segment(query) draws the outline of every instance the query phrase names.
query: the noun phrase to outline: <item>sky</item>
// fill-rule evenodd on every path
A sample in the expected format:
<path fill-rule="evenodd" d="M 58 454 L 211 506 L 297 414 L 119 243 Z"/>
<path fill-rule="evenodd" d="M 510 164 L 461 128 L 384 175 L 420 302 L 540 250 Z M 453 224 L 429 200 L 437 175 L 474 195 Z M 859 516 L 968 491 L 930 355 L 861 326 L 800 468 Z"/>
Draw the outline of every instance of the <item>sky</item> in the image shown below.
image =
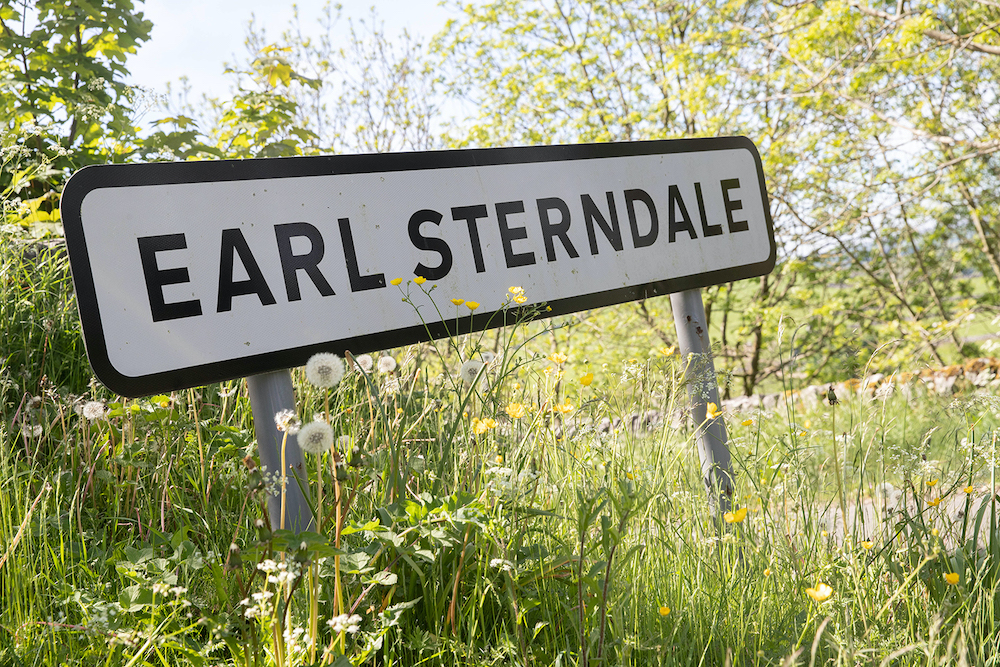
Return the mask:
<path fill-rule="evenodd" d="M 176 91 L 178 79 L 186 75 L 191 87 L 190 99 L 197 100 L 203 94 L 222 97 L 229 92 L 230 82 L 223 74 L 224 64 L 244 55 L 245 29 L 252 14 L 274 39 L 285 29 L 292 14 L 293 1 L 269 0 L 147 0 L 136 5 L 153 24 L 151 39 L 138 47 L 138 53 L 128 58 L 127 65 L 131 74 L 127 83 L 151 88 L 157 93 L 166 93 L 166 82 L 172 82 Z M 441 29 L 451 14 L 438 5 L 438 0 L 340 0 L 343 17 L 363 18 L 369 16 L 372 5 L 384 21 L 386 35 L 397 35 L 405 26 L 411 34 L 429 38 Z M 326 0 L 298 0 L 297 5 L 304 25 L 318 18 Z M 346 20 L 342 20 L 341 25 L 346 29 Z"/>

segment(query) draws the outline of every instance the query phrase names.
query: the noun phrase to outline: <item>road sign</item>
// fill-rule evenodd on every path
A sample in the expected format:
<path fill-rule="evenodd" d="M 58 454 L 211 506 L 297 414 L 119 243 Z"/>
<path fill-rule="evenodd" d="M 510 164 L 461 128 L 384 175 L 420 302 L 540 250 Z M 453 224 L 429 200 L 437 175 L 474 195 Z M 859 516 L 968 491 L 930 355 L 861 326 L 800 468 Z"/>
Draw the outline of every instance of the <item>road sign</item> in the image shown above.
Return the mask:
<path fill-rule="evenodd" d="M 111 389 L 125 396 L 137 396 L 301 365 L 316 351 L 371 351 L 499 325 L 542 303 L 541 315 L 556 315 L 766 274 L 775 266 L 775 244 L 761 161 L 750 139 L 726 138 L 388 154 L 93 166 L 82 169 L 65 185 L 61 208 L 88 354 L 97 376 Z M 510 304 L 509 286 L 523 286 L 526 303 Z M 481 303 L 473 314 L 452 298 Z M 419 275 L 428 280 L 419 288 L 408 282 Z"/>

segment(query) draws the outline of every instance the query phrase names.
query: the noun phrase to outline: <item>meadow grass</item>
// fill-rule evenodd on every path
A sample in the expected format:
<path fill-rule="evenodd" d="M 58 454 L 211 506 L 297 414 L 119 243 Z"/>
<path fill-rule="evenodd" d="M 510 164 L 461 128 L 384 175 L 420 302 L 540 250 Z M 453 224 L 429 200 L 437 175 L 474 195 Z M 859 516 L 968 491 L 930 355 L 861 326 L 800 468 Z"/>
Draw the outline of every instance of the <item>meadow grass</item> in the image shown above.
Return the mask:
<path fill-rule="evenodd" d="M 391 371 L 351 372 L 332 390 L 317 389 L 294 370 L 301 419 L 324 415 L 338 438 L 332 453 L 307 457 L 309 502 L 324 516 L 322 533 L 293 534 L 268 525 L 265 500 L 281 483 L 258 466 L 246 383 L 237 381 L 136 400 L 110 396 L 86 374 L 62 257 L 55 253 L 30 272 L 23 251 L 4 255 L 4 405 L 0 439 L 0 665 L 348 665 L 542 665 L 997 664 L 1000 548 L 994 506 L 998 404 L 992 390 L 938 398 L 918 384 L 841 396 L 839 405 L 783 404 L 771 412 L 725 415 L 737 475 L 733 514 L 710 519 L 691 425 L 685 417 L 684 360 L 648 344 L 629 347 L 630 334 L 594 318 L 535 323 L 386 352 L 397 364 Z M 884 518 L 872 524 L 851 509 L 894 500 Z M 430 303 L 429 286 L 404 285 L 416 305 Z M 944 522 L 955 506 L 965 507 L 962 520 Z M 846 526 L 828 519 L 846 506 Z"/>

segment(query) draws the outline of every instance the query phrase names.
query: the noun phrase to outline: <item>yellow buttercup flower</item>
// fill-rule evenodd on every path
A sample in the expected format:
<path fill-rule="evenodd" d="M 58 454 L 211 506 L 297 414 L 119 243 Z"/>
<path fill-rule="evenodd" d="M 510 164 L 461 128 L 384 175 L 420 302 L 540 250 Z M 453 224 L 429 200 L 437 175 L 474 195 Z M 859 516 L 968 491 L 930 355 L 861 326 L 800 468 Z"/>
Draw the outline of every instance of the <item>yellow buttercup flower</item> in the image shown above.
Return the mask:
<path fill-rule="evenodd" d="M 524 417 L 526 413 L 524 405 L 520 403 L 512 403 L 505 407 L 506 412 L 512 419 L 519 419 Z"/>
<path fill-rule="evenodd" d="M 475 435 L 481 435 L 496 427 L 498 424 L 495 419 L 490 418 L 484 419 L 474 418 L 472 421 L 472 429 Z"/>
<path fill-rule="evenodd" d="M 594 374 L 591 372 L 589 372 L 580 378 L 580 383 L 584 386 L 588 386 L 592 383 L 594 379 Z"/>
<path fill-rule="evenodd" d="M 970 485 L 966 487 L 965 486 L 964 491 L 965 493 L 970 494 L 974 493 L 975 489 L 974 485 Z"/>
<path fill-rule="evenodd" d="M 960 578 L 959 574 L 955 572 L 944 573 L 943 577 L 948 585 L 955 585 L 959 583 Z"/>
<path fill-rule="evenodd" d="M 753 419 L 747 419 L 743 421 L 740 423 L 744 426 L 751 426 L 754 424 Z"/>
<path fill-rule="evenodd" d="M 472 301 L 465 301 L 465 305 L 472 311 L 473 311 L 478 308 L 480 304 L 478 302 Z"/>
<path fill-rule="evenodd" d="M 818 603 L 822 602 L 829 598 L 833 593 L 833 589 L 827 584 L 822 582 L 818 582 L 815 588 L 807 588 L 805 592 L 813 600 Z"/>
<path fill-rule="evenodd" d="M 932 507 L 937 507 L 941 502 L 942 500 L 943 499 L 939 497 L 934 499 L 927 501 L 927 504 Z"/>
<path fill-rule="evenodd" d="M 508 288 L 508 292 L 514 295 L 519 295 L 524 293 L 523 287 L 517 286 L 512 286 Z"/>
<path fill-rule="evenodd" d="M 563 414 L 567 414 L 573 411 L 575 406 L 568 402 L 560 405 L 554 405 L 552 409 L 556 412 Z"/>
<path fill-rule="evenodd" d="M 658 354 L 662 356 L 669 356 L 673 355 L 676 350 L 676 346 L 670 346 L 668 347 L 662 347 L 657 350 Z"/>
<path fill-rule="evenodd" d="M 665 606 L 660 606 L 658 610 L 659 615 L 663 617 L 667 616 L 670 612 L 671 611 L 669 607 L 664 605 Z"/>
<path fill-rule="evenodd" d="M 399 286 L 402 282 L 402 278 L 395 278 L 390 281 L 390 284 L 394 286 Z"/>
<path fill-rule="evenodd" d="M 933 487 L 940 481 L 937 478 L 932 480 L 926 481 L 927 488 L 928 487 Z"/>
<path fill-rule="evenodd" d="M 458 298 L 452 298 L 451 301 L 454 305 L 459 306 L 463 304 L 464 303 L 464 299 Z"/>
<path fill-rule="evenodd" d="M 552 354 L 549 358 L 552 361 L 557 364 L 561 364 L 565 363 L 568 359 L 567 355 L 557 352 Z"/>
<path fill-rule="evenodd" d="M 745 518 L 748 511 L 748 507 L 744 507 L 732 512 L 727 512 L 722 516 L 727 523 L 741 523 Z"/>
<path fill-rule="evenodd" d="M 765 568 L 763 572 L 764 576 L 770 576 L 771 572 L 770 568 Z"/>
<path fill-rule="evenodd" d="M 422 276 L 418 276 L 414 278 L 414 283 L 418 285 L 421 285 L 426 282 L 426 278 Z"/>
<path fill-rule="evenodd" d="M 867 550 L 871 550 L 875 544 L 871 541 L 862 541 L 858 544 Z"/>
<path fill-rule="evenodd" d="M 719 417 L 722 413 L 717 404 L 713 402 L 709 402 L 707 406 L 707 413 L 708 417 L 714 419 Z"/>
<path fill-rule="evenodd" d="M 514 296 L 512 300 L 516 303 L 521 304 L 526 302 L 527 300 L 527 296 L 526 298 L 523 294 L 519 294 L 515 296 Z"/>

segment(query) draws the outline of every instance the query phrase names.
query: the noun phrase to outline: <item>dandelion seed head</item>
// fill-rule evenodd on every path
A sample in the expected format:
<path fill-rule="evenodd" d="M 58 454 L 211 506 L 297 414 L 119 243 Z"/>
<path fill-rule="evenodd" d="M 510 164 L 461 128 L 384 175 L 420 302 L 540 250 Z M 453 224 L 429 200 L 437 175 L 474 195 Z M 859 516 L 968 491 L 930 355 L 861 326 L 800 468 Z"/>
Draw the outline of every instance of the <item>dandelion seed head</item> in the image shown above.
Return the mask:
<path fill-rule="evenodd" d="M 483 362 L 476 360 L 467 360 L 461 366 L 459 374 L 463 381 L 467 386 L 471 386 L 475 381 L 480 371 L 484 366 Z"/>
<path fill-rule="evenodd" d="M 99 401 L 87 401 L 82 408 L 82 414 L 88 421 L 95 421 L 104 418 L 105 414 L 105 405 Z"/>
<path fill-rule="evenodd" d="M 357 356 L 354 358 L 356 365 L 366 373 L 370 373 L 374 366 L 374 361 L 371 355 L 365 354 Z"/>
<path fill-rule="evenodd" d="M 301 424 L 300 420 L 296 415 L 294 411 L 285 409 L 275 414 L 275 422 L 277 430 L 293 435 L 297 433 Z"/>
<path fill-rule="evenodd" d="M 377 366 L 379 373 L 389 373 L 393 371 L 397 368 L 397 362 L 393 357 L 386 355 L 379 358 Z"/>
<path fill-rule="evenodd" d="M 301 427 L 297 437 L 297 441 L 300 448 L 303 452 L 316 455 L 321 455 L 327 451 L 332 447 L 334 438 L 333 431 L 330 425 L 324 421 L 313 421 Z"/>
<path fill-rule="evenodd" d="M 318 353 L 311 356 L 306 365 L 305 370 L 307 380 L 313 385 L 319 388 L 330 388 L 335 386 L 343 379 L 345 372 L 344 360 L 336 354 L 330 353 Z"/>

